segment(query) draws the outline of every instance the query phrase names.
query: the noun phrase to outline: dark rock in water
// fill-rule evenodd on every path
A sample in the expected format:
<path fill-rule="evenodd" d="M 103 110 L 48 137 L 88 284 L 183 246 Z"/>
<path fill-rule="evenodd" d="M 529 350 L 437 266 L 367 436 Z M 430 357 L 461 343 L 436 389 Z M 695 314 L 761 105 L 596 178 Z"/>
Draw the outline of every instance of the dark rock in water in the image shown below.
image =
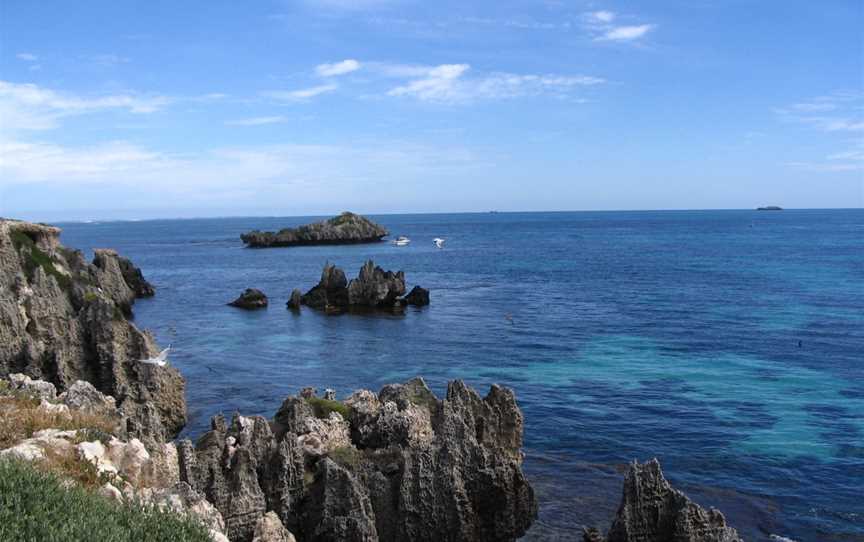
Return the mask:
<path fill-rule="evenodd" d="M 229 428 L 222 417 L 214 418 L 211 431 L 200 438 L 195 446 L 184 440 L 178 447 L 181 479 L 209 498 L 226 519 L 228 537 L 236 541 L 250 541 L 260 518 L 268 509 L 301 541 L 436 541 L 440 540 L 511 541 L 523 535 L 537 516 L 537 500 L 521 469 L 523 418 L 511 390 L 494 386 L 484 399 L 460 381 L 450 382 L 446 398 L 440 401 L 419 378 L 404 384 L 386 386 L 379 395 L 361 389 L 342 402 L 317 397 L 312 390 L 304 390 L 304 397 L 288 397 L 271 423 L 262 418 L 235 416 Z"/>
<path fill-rule="evenodd" d="M 403 271 L 396 272 L 386 271 L 375 265 L 373 261 L 369 260 L 362 267 L 357 278 L 351 280 L 347 287 L 349 305 L 374 308 L 379 307 L 392 307 L 400 296 L 404 295 L 406 289 Z"/>
<path fill-rule="evenodd" d="M 690 500 L 681 492 L 671 487 L 664 477 L 657 459 L 642 464 L 636 463 L 631 464 L 625 476 L 623 498 L 616 517 L 606 538 L 606 542 L 742 542 L 735 529 L 727 526 L 723 514 L 715 509 L 706 510 Z M 588 542 L 602 541 L 595 528 L 590 535 L 586 532 L 584 540 Z"/>
<path fill-rule="evenodd" d="M 343 309 L 348 306 L 348 301 L 347 280 L 343 271 L 333 265 L 327 264 L 324 268 L 318 285 L 314 287 L 301 297 L 301 303 L 315 309 L 322 310 L 334 310 Z"/>
<path fill-rule="evenodd" d="M 249 310 L 264 308 L 268 307 L 268 299 L 266 295 L 258 289 L 248 288 L 238 298 L 227 305 Z"/>
<path fill-rule="evenodd" d="M 416 285 L 403 299 L 407 305 L 424 306 L 430 304 L 430 295 L 428 290 Z"/>
<path fill-rule="evenodd" d="M 268 232 L 254 231 L 241 235 L 241 240 L 250 248 L 281 247 L 311 245 L 342 244 L 350 244 L 379 242 L 389 233 L 386 229 L 364 217 L 346 211 L 339 216 L 320 222 L 306 225 L 295 228 L 288 228 L 275 232 Z"/>
<path fill-rule="evenodd" d="M 59 242 L 60 228 L 11 220 L 0 220 L 0 363 L 0 376 L 18 373 L 53 383 L 59 392 L 67 391 L 78 379 L 90 382 L 100 392 L 113 396 L 123 415 L 128 418 L 126 425 L 131 437 L 138 437 L 146 443 L 163 441 L 175 437 L 187 422 L 183 379 L 174 367 L 145 364 L 139 361 L 155 356 L 159 350 L 152 336 L 140 330 L 128 320 L 135 298 L 150 293 L 139 270 L 113 250 L 97 249 L 92 263 L 88 263 L 81 252 L 65 248 Z"/>
<path fill-rule="evenodd" d="M 348 282 L 343 271 L 330 264 L 325 265 L 319 284 L 300 297 L 300 302 L 310 307 L 331 312 L 342 312 L 349 309 L 380 309 L 393 310 L 408 304 L 422 305 L 429 303 L 429 292 L 416 286 L 412 291 L 411 297 L 402 298 L 406 290 L 404 272 L 385 271 L 369 260 L 361 267 L 358 277 Z"/>
<path fill-rule="evenodd" d="M 600 531 L 596 528 L 585 528 L 583 531 L 583 542 L 606 542 Z"/>
<path fill-rule="evenodd" d="M 294 310 L 299 310 L 302 304 L 302 294 L 301 290 L 295 288 L 292 292 L 291 296 L 287 304 L 287 308 Z"/>

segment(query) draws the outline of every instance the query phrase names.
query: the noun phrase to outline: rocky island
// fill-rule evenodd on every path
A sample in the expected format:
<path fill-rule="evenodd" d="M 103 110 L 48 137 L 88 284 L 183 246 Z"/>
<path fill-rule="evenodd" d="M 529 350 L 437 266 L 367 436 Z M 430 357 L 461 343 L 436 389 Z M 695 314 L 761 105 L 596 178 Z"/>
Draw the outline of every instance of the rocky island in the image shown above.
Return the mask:
<path fill-rule="evenodd" d="M 192 521 L 213 542 L 282 542 L 513 541 L 526 533 L 538 515 L 538 499 L 522 469 L 524 420 L 513 390 L 494 385 L 483 398 L 460 380 L 450 382 L 443 398 L 436 397 L 421 378 L 382 387 L 378 394 L 362 389 L 339 400 L 331 389 L 322 396 L 309 387 L 286 399 L 272 418 L 235 414 L 229 422 L 220 415 L 211 419 L 211 430 L 196 440 L 172 441 L 187 421 L 184 382 L 175 367 L 144 362 L 159 350 L 153 338 L 129 321 L 135 298 L 156 292 L 133 264 L 112 250 L 98 250 L 89 264 L 80 252 L 59 245 L 59 228 L 0 219 L 0 461 L 31 462 L 106 501 L 152 505 Z M 705 511 L 667 483 L 656 461 L 629 466 L 620 509 L 606 537 L 597 529 L 585 530 L 585 540 L 616 542 L 740 542 L 719 511 Z M 345 283 L 344 274 L 328 265 L 313 297 L 358 299 L 368 303 L 394 303 L 405 290 L 403 274 L 383 271 L 368 261 L 356 282 Z"/>
<path fill-rule="evenodd" d="M 301 305 L 305 305 L 315 309 L 336 313 L 351 310 L 393 310 L 409 305 L 423 306 L 429 304 L 429 291 L 416 285 L 407 296 L 404 272 L 385 271 L 369 259 L 361 268 L 357 278 L 348 281 L 343 270 L 330 264 L 325 264 L 319 283 L 305 294 L 300 295 L 299 289 L 294 291 L 288 306 L 295 309 Z"/>
<path fill-rule="evenodd" d="M 252 231 L 241 235 L 241 239 L 249 248 L 287 247 L 296 246 L 352 244 L 380 242 L 388 233 L 386 229 L 364 217 L 350 212 L 345 212 L 340 215 L 327 220 L 294 228 L 288 228 L 275 232 Z"/>

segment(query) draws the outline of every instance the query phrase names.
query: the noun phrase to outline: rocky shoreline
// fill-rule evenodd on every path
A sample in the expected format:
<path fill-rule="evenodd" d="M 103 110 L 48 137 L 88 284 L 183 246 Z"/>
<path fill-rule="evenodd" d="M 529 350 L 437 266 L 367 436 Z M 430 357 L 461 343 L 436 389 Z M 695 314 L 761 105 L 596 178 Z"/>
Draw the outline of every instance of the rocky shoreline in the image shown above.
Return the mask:
<path fill-rule="evenodd" d="M 0 406 L 3 419 L 37 419 L 26 427 L 11 424 L 20 435 L 6 435 L 0 457 L 37 462 L 55 461 L 62 473 L 78 463 L 96 470 L 99 491 L 105 498 L 150 503 L 196 517 L 209 529 L 213 541 L 381 541 L 422 540 L 512 541 L 526 533 L 538 515 L 537 496 L 522 470 L 524 421 L 513 390 L 493 385 L 484 398 L 459 380 L 450 383 L 445 397 L 437 398 L 420 378 L 383 387 L 378 393 L 360 389 L 339 401 L 331 389 L 321 396 L 309 388 L 285 399 L 273 418 L 235 414 L 229 422 L 219 415 L 211 420 L 211 429 L 193 444 L 190 440 L 172 441 L 186 423 L 186 407 L 183 377 L 171 365 L 147 363 L 159 351 L 152 337 L 130 322 L 134 300 L 156 292 L 133 264 L 112 250 L 96 250 L 93 262 L 87 263 L 81 253 L 61 246 L 57 227 L 0 219 Z M 706 541 L 733 542 L 740 540 L 717 510 L 705 511 L 667 483 L 656 461 L 629 466 L 618 515 L 605 538 L 598 529 L 586 530 L 584 540 L 616 542 Z M 325 307 L 344 297 L 375 306 L 397 304 L 405 293 L 404 274 L 385 272 L 368 261 L 353 287 L 330 265 L 306 302 L 323 297 Z M 428 293 L 412 291 L 408 296 L 428 301 Z"/>
<path fill-rule="evenodd" d="M 380 242 L 389 233 L 386 229 L 366 218 L 349 212 L 345 212 L 340 215 L 327 220 L 294 228 L 286 228 L 276 232 L 264 232 L 256 230 L 241 235 L 241 240 L 250 248 L 288 247 L 295 246 L 353 244 Z"/>

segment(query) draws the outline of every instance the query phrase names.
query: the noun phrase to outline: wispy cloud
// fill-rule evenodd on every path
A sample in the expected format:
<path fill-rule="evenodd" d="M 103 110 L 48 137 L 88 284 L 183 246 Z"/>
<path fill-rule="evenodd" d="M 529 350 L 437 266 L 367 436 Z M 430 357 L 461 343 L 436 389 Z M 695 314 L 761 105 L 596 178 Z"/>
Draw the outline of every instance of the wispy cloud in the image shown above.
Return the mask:
<path fill-rule="evenodd" d="M 38 56 L 31 53 L 24 52 L 16 54 L 16 58 L 23 61 L 28 62 L 35 62 L 39 60 Z"/>
<path fill-rule="evenodd" d="M 163 96 L 145 96 L 129 94 L 117 94 L 93 96 L 82 96 L 59 92 L 32 84 L 23 84 L 0 81 L 0 118 L 3 118 L 3 132 L 23 130 L 44 130 L 54 128 L 57 120 L 61 117 L 111 110 L 122 110 L 137 114 L 153 113 L 169 103 L 170 99 Z"/>
<path fill-rule="evenodd" d="M 610 23 L 615 20 L 616 14 L 610 11 L 596 11 L 586 14 L 586 18 L 597 23 Z"/>
<path fill-rule="evenodd" d="M 549 93 L 563 95 L 575 88 L 596 85 L 606 82 L 601 78 L 581 75 L 577 76 L 522 74 L 502 73 L 498 72 L 476 77 L 466 77 L 470 69 L 469 64 L 446 64 L 428 68 L 412 67 L 403 67 L 396 70 L 414 74 L 414 79 L 387 92 L 389 96 L 409 96 L 422 101 L 454 104 L 471 102 L 483 99 L 502 99 Z"/>
<path fill-rule="evenodd" d="M 233 126 L 257 126 L 275 124 L 287 122 L 289 118 L 282 116 L 265 116 L 261 117 L 253 117 L 224 122 L 226 125 Z"/>
<path fill-rule="evenodd" d="M 594 39 L 600 41 L 632 41 L 641 38 L 656 27 L 655 25 L 647 24 L 641 25 L 615 27 L 606 31 L 600 36 Z"/>
<path fill-rule="evenodd" d="M 335 91 L 339 86 L 335 84 L 325 84 L 308 88 L 293 90 L 288 90 L 266 91 L 261 94 L 265 96 L 279 101 L 298 102 L 306 101 L 317 96 Z"/>
<path fill-rule="evenodd" d="M 845 91 L 841 91 L 829 95 L 821 96 L 785 107 L 775 109 L 775 113 L 783 120 L 801 123 L 825 132 L 864 132 L 864 93 Z"/>
<path fill-rule="evenodd" d="M 826 95 L 820 96 L 785 107 L 774 109 L 779 119 L 786 122 L 797 123 L 822 133 L 819 138 L 841 138 L 838 142 L 838 146 L 845 145 L 838 150 L 818 160 L 789 162 L 788 166 L 811 171 L 864 171 L 864 112 L 864 92 L 856 91 L 839 91 Z M 855 138 L 850 142 L 849 137 Z"/>
<path fill-rule="evenodd" d="M 619 20 L 619 16 L 614 12 L 602 10 L 585 13 L 583 16 L 587 30 L 594 35 L 594 41 L 625 42 L 632 42 L 641 39 L 657 27 L 653 24 L 615 25 L 615 21 Z"/>
<path fill-rule="evenodd" d="M 340 62 L 320 64 L 315 69 L 316 74 L 321 77 L 331 77 L 350 73 L 358 70 L 361 68 L 361 64 L 357 60 L 351 59 L 347 59 Z"/>

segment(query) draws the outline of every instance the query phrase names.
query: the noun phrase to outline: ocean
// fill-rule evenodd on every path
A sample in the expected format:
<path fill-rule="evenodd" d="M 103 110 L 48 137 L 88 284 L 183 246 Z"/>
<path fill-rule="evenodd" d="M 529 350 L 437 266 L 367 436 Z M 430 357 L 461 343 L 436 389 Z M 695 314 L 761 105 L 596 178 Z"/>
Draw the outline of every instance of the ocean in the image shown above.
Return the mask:
<path fill-rule="evenodd" d="M 307 223 L 311 218 L 233 218 L 61 224 L 64 244 L 92 253 L 92 248 L 111 247 L 130 257 L 157 289 L 157 296 L 135 303 L 135 323 L 152 331 L 186 378 L 190 420 L 184 435 L 194 439 L 209 428 L 209 418 L 218 412 L 272 415 L 285 397 L 307 386 L 334 388 L 339 396 L 421 375 L 441 397 L 449 379 L 463 379 L 484 395 L 492 382 L 512 387 L 525 414 L 525 468 L 540 498 L 540 517 L 525 540 L 579 540 L 583 524 L 607 527 L 620 501 L 623 470 L 629 461 L 659 458 L 669 481 L 701 504 L 717 506 L 748 541 L 781 536 L 798 541 L 864 540 L 864 210 L 843 210 L 506 213 L 371 216 L 396 234 L 413 239 L 408 247 L 378 244 L 252 250 L 244 248 L 238 235 L 252 229 L 270 230 Z M 418 284 L 431 290 L 432 305 L 399 315 L 325 315 L 306 309 L 297 315 L 284 307 L 292 289 L 313 287 L 326 261 L 338 265 L 352 278 L 367 258 L 386 269 L 404 270 L 409 287 Z M 248 287 L 261 288 L 270 298 L 269 309 L 250 313 L 224 305 Z M 432 245 L 434 237 L 447 238 L 443 251 Z"/>

